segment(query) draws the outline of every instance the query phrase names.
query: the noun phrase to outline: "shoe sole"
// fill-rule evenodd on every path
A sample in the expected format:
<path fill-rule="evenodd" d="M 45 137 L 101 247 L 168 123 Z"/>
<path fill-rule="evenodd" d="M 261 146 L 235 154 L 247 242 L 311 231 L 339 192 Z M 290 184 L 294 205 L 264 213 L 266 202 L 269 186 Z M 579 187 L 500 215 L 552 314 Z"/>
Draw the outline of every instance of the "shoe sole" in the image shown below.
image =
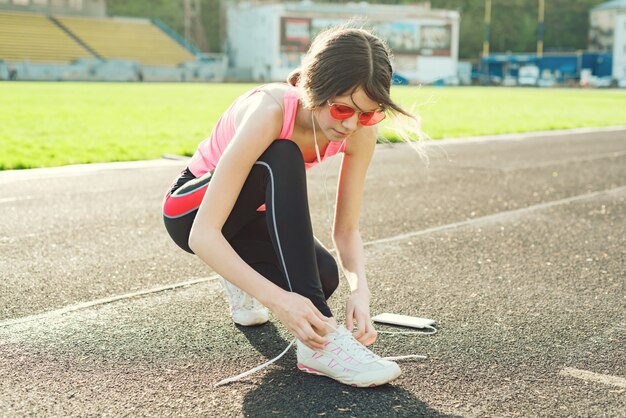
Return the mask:
<path fill-rule="evenodd" d="M 359 384 L 330 376 L 320 371 L 310 367 L 298 362 L 297 365 L 298 369 L 306 373 L 327 377 L 353 387 L 359 387 L 364 388 L 368 387 L 372 388 L 386 384 L 393 380 L 399 376 L 399 374 L 388 380 L 383 382 L 371 382 Z"/>
<path fill-rule="evenodd" d="M 253 326 L 257 326 L 262 325 L 268 322 L 268 319 L 264 320 L 260 320 L 258 321 L 246 322 L 233 320 L 234 323 L 239 325 L 242 326 L 250 327 Z"/>
<path fill-rule="evenodd" d="M 231 312 L 231 318 L 233 321 L 235 323 L 242 326 L 253 326 L 265 324 L 269 321 L 269 315 L 267 311 L 256 311 L 255 314 L 250 314 L 250 311 L 246 316 L 245 312 L 240 311 L 236 313 Z"/>

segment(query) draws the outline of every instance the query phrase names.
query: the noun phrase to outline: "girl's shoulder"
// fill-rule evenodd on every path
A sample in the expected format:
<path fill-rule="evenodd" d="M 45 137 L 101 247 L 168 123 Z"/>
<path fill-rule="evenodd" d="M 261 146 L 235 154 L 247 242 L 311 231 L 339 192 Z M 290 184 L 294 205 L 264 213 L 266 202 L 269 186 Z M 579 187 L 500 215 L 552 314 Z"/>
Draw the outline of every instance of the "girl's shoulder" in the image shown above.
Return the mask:
<path fill-rule="evenodd" d="M 257 90 L 262 91 L 280 94 L 283 94 L 288 90 L 293 87 L 286 83 L 278 82 L 271 82 L 273 83 L 269 83 L 261 85 L 262 86 L 257 87 Z"/>
<path fill-rule="evenodd" d="M 267 95 L 282 107 L 283 107 L 285 100 L 285 96 L 294 97 L 298 97 L 298 89 L 286 83 L 269 83 L 256 88 L 257 91 L 265 93 Z"/>
<path fill-rule="evenodd" d="M 284 110 L 283 100 L 285 95 L 289 89 L 289 86 L 278 83 L 272 83 L 257 87 L 245 95 L 239 98 L 234 106 L 234 123 L 235 127 L 240 127 L 243 121 L 255 120 L 257 121 L 261 118 L 267 118 L 276 121 L 277 125 L 282 125 L 282 117 Z"/>
<path fill-rule="evenodd" d="M 291 86 L 286 83 L 268 83 L 255 88 L 247 94 L 241 97 L 235 105 L 235 118 L 237 123 L 247 114 L 251 111 L 255 112 L 266 112 L 270 114 L 280 113 L 282 116 L 286 111 L 285 106 L 287 106 L 288 113 L 294 106 L 297 107 L 296 102 L 299 96 L 299 90 L 295 87 Z"/>
<path fill-rule="evenodd" d="M 245 112 L 248 108 L 253 107 L 260 102 L 266 103 L 268 102 L 277 104 L 282 110 L 285 96 L 289 90 L 295 88 L 283 83 L 269 83 L 257 87 L 249 91 L 245 94 L 239 97 L 234 104 L 237 113 Z"/>

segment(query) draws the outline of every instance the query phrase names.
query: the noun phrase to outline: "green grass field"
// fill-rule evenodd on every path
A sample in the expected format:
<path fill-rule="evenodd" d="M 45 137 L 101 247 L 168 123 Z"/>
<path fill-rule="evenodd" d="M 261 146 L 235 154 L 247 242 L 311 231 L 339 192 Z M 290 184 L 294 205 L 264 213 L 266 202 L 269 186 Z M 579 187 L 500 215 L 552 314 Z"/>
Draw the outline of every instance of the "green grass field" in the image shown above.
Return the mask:
<path fill-rule="evenodd" d="M 208 135 L 219 116 L 237 96 L 252 86 L 244 84 L 61 83 L 5 83 L 0 83 L 0 169 L 10 169 L 55 166 L 79 163 L 120 161 L 158 158 L 165 154 L 191 155 L 200 141 Z M 504 88 L 438 88 L 394 87 L 391 92 L 395 100 L 408 108 L 414 108 L 422 118 L 423 130 L 432 138 L 469 136 L 501 133 L 626 124 L 626 91 Z"/>

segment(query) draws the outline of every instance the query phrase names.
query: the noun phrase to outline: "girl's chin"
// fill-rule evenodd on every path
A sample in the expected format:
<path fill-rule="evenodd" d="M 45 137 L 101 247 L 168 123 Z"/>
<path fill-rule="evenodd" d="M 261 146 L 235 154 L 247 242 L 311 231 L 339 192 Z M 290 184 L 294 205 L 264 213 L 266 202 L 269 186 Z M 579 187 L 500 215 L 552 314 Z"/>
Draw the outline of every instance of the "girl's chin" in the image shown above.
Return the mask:
<path fill-rule="evenodd" d="M 334 141 L 342 141 L 346 139 L 349 135 L 350 134 L 342 134 L 334 129 L 331 129 L 332 134 L 330 138 L 329 136 L 329 140 Z"/>

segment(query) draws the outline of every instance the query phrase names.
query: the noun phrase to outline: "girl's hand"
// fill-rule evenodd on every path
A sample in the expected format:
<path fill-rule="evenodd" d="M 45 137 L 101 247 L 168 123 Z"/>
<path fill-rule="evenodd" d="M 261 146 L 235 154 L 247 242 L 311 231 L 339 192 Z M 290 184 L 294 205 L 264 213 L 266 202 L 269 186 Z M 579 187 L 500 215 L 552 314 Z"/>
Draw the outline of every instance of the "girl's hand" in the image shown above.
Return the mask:
<path fill-rule="evenodd" d="M 313 304 L 309 299 L 298 294 L 286 291 L 277 302 L 271 308 L 272 311 L 294 336 L 307 346 L 313 349 L 320 349 L 324 347 L 326 340 L 323 336 L 331 330 L 325 324 L 330 320 L 322 314 Z"/>
<path fill-rule="evenodd" d="M 346 316 L 345 324 L 346 328 L 352 332 L 354 327 L 355 320 L 359 328 L 353 337 L 366 346 L 370 345 L 377 339 L 377 331 L 375 330 L 370 317 L 369 304 L 369 293 L 360 293 L 357 291 L 351 294 L 346 303 Z"/>

